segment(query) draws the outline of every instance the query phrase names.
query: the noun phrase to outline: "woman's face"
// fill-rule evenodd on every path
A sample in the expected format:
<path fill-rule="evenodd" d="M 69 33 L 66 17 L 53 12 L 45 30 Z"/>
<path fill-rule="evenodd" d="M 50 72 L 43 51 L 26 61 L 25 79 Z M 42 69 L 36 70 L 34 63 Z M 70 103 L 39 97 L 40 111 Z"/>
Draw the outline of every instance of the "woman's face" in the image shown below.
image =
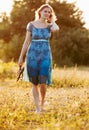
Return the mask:
<path fill-rule="evenodd" d="M 44 9 L 40 11 L 40 14 L 41 18 L 45 19 L 49 19 L 51 15 L 51 11 L 50 8 L 47 7 L 45 8 Z"/>

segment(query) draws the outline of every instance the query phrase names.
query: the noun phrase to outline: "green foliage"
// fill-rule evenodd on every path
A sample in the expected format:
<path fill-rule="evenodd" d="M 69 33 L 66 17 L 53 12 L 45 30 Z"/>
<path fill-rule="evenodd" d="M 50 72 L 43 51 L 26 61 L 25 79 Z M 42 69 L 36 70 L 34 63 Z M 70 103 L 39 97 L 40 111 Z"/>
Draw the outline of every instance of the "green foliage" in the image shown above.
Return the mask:
<path fill-rule="evenodd" d="M 11 12 L 11 20 L 12 22 L 11 27 L 12 35 L 17 34 L 21 33 L 20 34 L 22 37 L 26 31 L 26 29 L 27 23 L 33 20 L 34 20 L 35 16 L 35 10 L 41 5 L 45 3 L 45 0 L 38 0 L 40 1 L 32 0 L 18 0 L 20 1 L 14 0 L 14 4 L 13 8 Z"/>
<path fill-rule="evenodd" d="M 35 16 L 35 10 L 40 7 L 40 5 L 44 4 L 47 1 L 45 0 L 41 0 L 37 1 L 33 0 L 23 0 L 19 1 L 15 0 L 14 3 L 14 5 L 11 13 L 11 17 L 10 17 L 12 22 L 11 27 L 11 29 L 12 35 L 17 34 L 20 32 L 21 35 L 23 35 L 26 29 L 26 26 L 28 22 L 34 20 Z M 69 4 L 66 2 L 65 1 L 61 3 L 60 1 L 56 1 L 56 0 L 55 1 L 51 0 L 50 2 L 49 0 L 49 3 L 53 8 L 57 16 L 57 24 L 62 28 L 66 27 L 69 28 L 80 27 L 80 28 L 85 24 L 80 20 L 82 20 L 81 16 L 82 12 L 77 8 L 76 8 L 74 3 L 70 4 Z"/>
<path fill-rule="evenodd" d="M 0 61 L 0 80 L 2 80 L 9 79 L 9 80 L 16 77 L 17 68 L 17 64 L 12 61 L 7 63 L 2 63 L 4 62 Z"/>
<path fill-rule="evenodd" d="M 22 46 L 23 40 L 24 42 L 24 37 L 22 37 L 19 35 L 14 35 L 9 43 L 7 44 L 3 43 L 5 44 L 2 43 L 2 47 L 1 45 L 2 51 L 4 53 L 0 54 L 0 59 L 1 59 L 7 62 L 12 60 L 16 61 L 18 58 L 19 57 Z"/>
<path fill-rule="evenodd" d="M 4 52 L 5 45 L 4 47 L 5 43 L 3 40 L 0 40 L 0 60 L 3 60 L 5 55 L 5 50 Z"/>
<path fill-rule="evenodd" d="M 63 29 L 68 28 L 66 29 L 71 28 L 69 29 L 73 28 L 78 27 L 76 28 L 81 28 L 84 24 L 84 22 L 82 22 L 82 11 L 74 5 L 76 4 L 74 3 L 67 3 L 67 1 L 59 2 L 61 1 L 54 0 L 50 0 L 49 3 L 53 8 L 55 12 L 55 13 L 57 16 L 57 22 L 60 28 Z"/>
<path fill-rule="evenodd" d="M 8 17 L 5 18 L 3 18 L 1 23 L 0 21 L 0 39 L 3 39 L 7 44 L 10 39 L 11 37 L 10 27 L 10 23 Z"/>
<path fill-rule="evenodd" d="M 55 63 L 59 66 L 65 66 L 63 65 L 72 66 L 76 64 L 81 65 L 89 65 L 89 59 L 88 61 L 89 53 L 89 31 L 85 29 L 75 28 L 74 28 L 70 30 L 66 30 L 66 34 L 64 30 L 60 30 L 59 37 L 58 39 L 54 39 L 51 41 L 52 47 L 53 58 Z"/>

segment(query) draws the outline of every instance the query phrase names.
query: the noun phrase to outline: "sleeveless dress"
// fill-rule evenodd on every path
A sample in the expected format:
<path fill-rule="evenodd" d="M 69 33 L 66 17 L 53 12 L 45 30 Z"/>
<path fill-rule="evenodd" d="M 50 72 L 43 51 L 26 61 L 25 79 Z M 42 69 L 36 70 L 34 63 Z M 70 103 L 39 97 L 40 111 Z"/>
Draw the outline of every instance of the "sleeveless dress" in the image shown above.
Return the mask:
<path fill-rule="evenodd" d="M 45 28 L 36 28 L 32 23 L 28 23 L 27 27 L 27 31 L 31 32 L 31 42 L 28 48 L 27 54 L 26 55 L 24 74 L 24 79 L 25 81 L 29 81 L 36 85 L 40 84 L 44 84 L 44 83 L 48 85 L 52 84 L 52 58 L 51 51 L 50 47 L 49 40 L 51 36 L 51 32 L 50 29 L 51 25 L 47 25 L 49 26 Z"/>

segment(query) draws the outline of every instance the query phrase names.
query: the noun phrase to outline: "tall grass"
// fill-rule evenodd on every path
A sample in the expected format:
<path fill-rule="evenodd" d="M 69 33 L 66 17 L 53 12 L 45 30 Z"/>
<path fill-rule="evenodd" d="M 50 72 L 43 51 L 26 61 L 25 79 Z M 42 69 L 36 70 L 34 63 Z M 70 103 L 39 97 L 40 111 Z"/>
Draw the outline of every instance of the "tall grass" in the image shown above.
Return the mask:
<path fill-rule="evenodd" d="M 61 68 L 57 69 L 57 68 L 53 70 L 53 82 L 55 87 L 82 87 L 89 86 L 89 68 L 87 67 L 72 67 L 70 68 Z"/>
<path fill-rule="evenodd" d="M 75 67 L 77 66 L 68 68 L 67 67 L 61 68 L 56 68 L 52 70 L 53 83 L 52 87 L 60 88 L 61 87 L 85 87 L 89 86 L 89 67 Z M 7 80 L 7 79 L 9 80 L 13 79 L 16 80 L 17 76 L 18 69 L 19 69 L 16 63 L 12 62 L 6 63 L 0 62 L 0 79 Z"/>

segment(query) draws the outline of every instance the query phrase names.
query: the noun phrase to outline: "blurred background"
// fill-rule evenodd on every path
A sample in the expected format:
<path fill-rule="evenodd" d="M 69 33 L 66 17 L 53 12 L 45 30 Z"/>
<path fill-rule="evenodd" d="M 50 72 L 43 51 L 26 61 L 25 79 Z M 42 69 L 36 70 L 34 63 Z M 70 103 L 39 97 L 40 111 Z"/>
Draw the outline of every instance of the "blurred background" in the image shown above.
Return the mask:
<path fill-rule="evenodd" d="M 87 0 L 84 1 L 80 0 L 75 0 L 77 1 L 71 0 L 3 0 L 0 5 L 0 60 L 1 62 L 5 62 L 7 63 L 11 61 L 17 62 L 19 57 L 22 46 L 26 33 L 26 27 L 28 23 L 29 22 L 33 20 L 34 20 L 35 12 L 39 7 L 40 6 L 45 3 L 49 3 L 53 8 L 55 12 L 57 17 L 57 21 L 55 22 L 59 25 L 60 29 L 58 33 L 52 34 L 51 41 L 50 39 L 53 58 L 53 64 L 54 64 L 59 67 L 68 66 L 68 67 L 77 65 L 78 66 L 89 66 L 89 21 L 88 12 L 89 12 Z"/>

